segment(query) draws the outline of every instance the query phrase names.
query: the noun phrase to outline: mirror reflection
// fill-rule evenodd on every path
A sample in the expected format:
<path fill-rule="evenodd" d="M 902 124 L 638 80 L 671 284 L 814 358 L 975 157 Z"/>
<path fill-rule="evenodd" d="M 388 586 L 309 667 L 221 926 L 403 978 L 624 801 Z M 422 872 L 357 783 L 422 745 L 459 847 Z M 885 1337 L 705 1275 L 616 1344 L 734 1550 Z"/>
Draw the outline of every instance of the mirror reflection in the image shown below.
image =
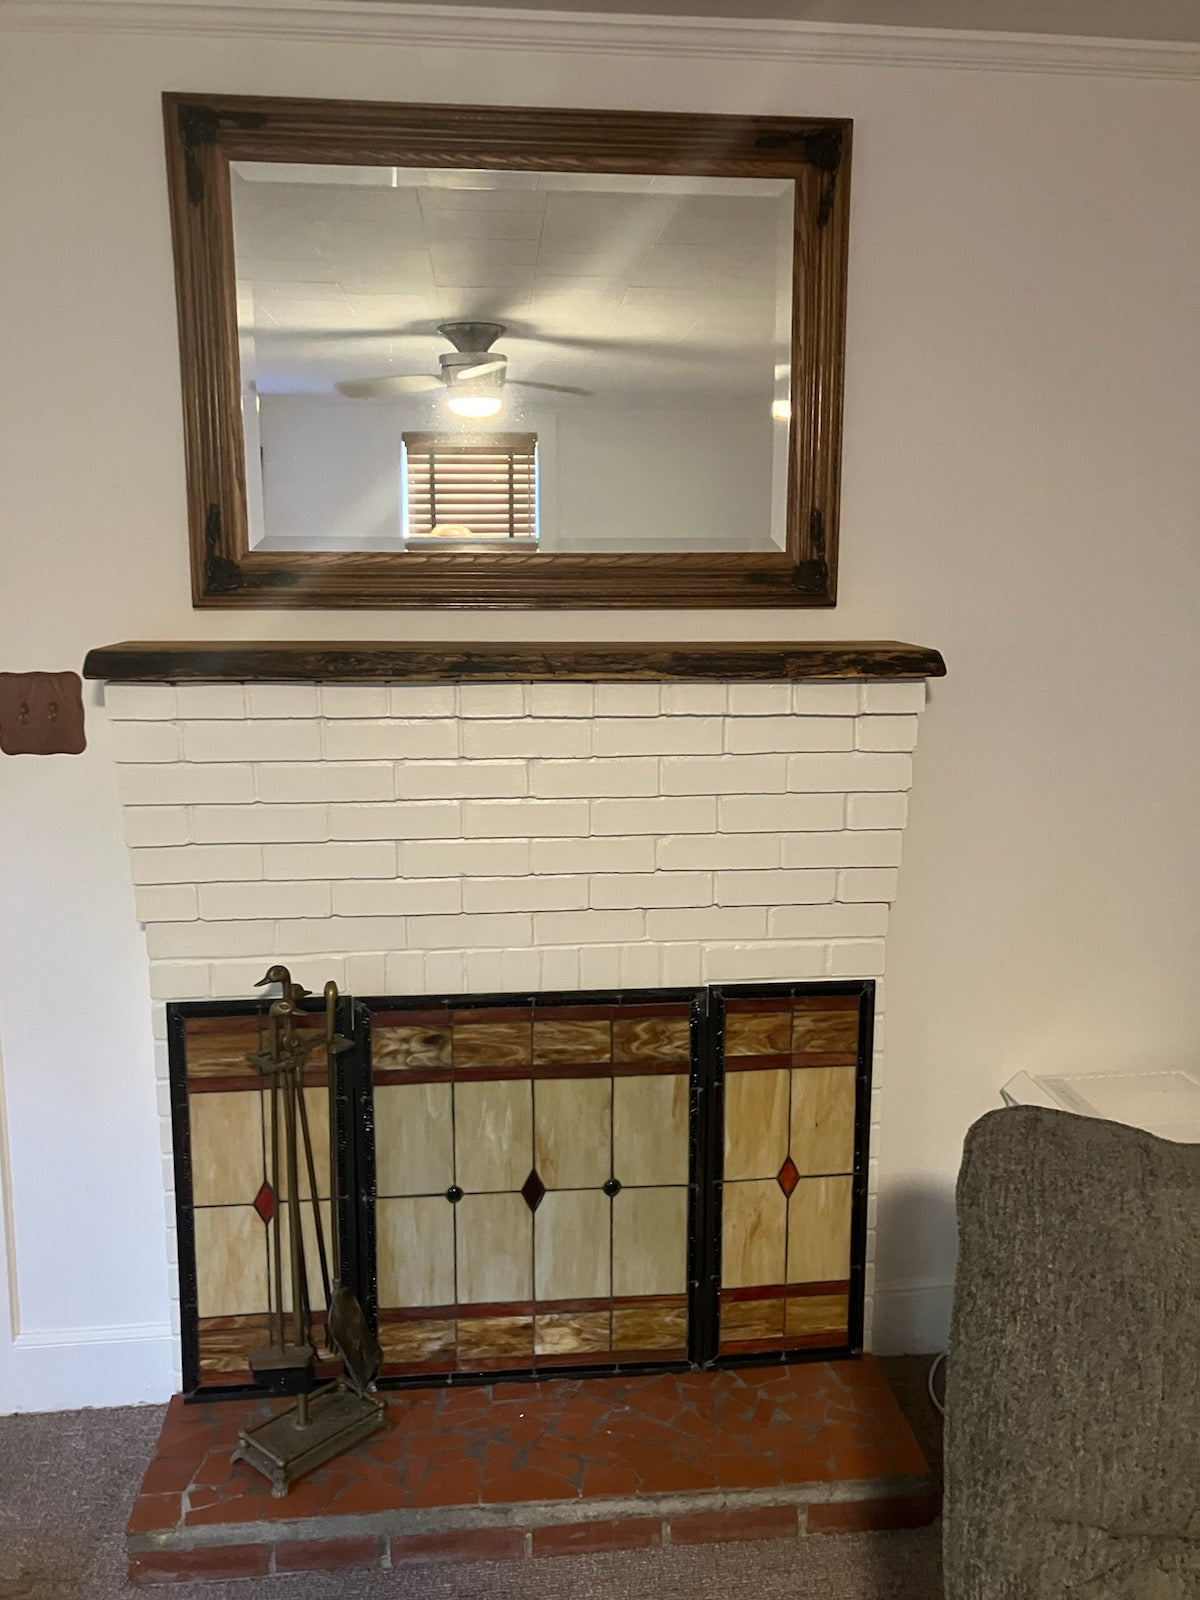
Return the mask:
<path fill-rule="evenodd" d="M 794 187 L 792 181 L 234 162 L 230 164 L 250 543 L 262 551 L 389 551 L 480 548 L 575 553 L 777 551 L 785 548 Z"/>

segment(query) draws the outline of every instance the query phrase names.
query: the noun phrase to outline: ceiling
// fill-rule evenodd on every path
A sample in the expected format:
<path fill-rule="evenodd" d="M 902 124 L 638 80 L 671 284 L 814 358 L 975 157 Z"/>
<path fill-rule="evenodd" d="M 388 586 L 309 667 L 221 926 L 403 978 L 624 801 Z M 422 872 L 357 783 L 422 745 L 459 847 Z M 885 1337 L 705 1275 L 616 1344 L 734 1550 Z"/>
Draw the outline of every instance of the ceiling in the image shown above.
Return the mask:
<path fill-rule="evenodd" d="M 509 356 L 507 381 L 580 386 L 596 404 L 678 405 L 697 398 L 760 401 L 770 406 L 778 364 L 787 362 L 790 317 L 791 185 L 780 181 L 331 167 L 236 163 L 233 172 L 235 244 L 244 353 L 253 332 L 252 372 L 259 394 L 332 393 L 340 381 L 396 374 L 438 374 L 438 355 L 452 348 L 436 331 L 438 322 L 460 319 L 498 321 L 507 327 L 496 348 Z"/>
<path fill-rule="evenodd" d="M 1155 41 L 1200 42 L 1200 3 L 1196 0 L 519 0 L 519 9 L 576 13 L 788 20 L 830 24 L 1022 33 Z M 440 0 L 460 9 L 507 9 L 513 0 Z M 405 0 L 380 0 L 403 10 Z"/>

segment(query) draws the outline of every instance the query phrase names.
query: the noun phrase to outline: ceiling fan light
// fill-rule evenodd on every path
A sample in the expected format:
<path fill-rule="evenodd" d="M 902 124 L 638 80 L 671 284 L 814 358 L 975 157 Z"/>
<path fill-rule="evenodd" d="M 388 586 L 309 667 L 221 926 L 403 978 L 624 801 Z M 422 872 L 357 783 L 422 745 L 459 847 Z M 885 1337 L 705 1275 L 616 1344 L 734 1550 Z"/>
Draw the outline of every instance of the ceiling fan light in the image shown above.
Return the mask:
<path fill-rule="evenodd" d="M 502 400 L 499 395 L 465 394 L 450 393 L 447 397 L 446 403 L 450 411 L 461 417 L 471 419 L 482 419 L 494 416 L 501 410 Z"/>

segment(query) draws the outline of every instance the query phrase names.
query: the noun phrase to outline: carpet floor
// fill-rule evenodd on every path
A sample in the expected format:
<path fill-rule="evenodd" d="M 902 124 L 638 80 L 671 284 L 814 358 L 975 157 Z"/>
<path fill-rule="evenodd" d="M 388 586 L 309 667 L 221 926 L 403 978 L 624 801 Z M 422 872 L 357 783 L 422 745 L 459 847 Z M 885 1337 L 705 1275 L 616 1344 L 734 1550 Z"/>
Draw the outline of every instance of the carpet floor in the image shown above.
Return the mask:
<path fill-rule="evenodd" d="M 125 1579 L 124 1524 L 161 1426 L 163 1407 L 144 1407 L 0 1417 L 0 1600 L 107 1600 L 150 1592 L 183 1600 L 365 1600 L 404 1593 L 405 1600 L 689 1600 L 941 1600 L 940 1524 L 913 1531 L 808 1538 L 798 1543 L 746 1543 L 568 1557 L 513 1563 L 410 1567 L 395 1572 L 349 1573 L 172 1586 L 157 1591 L 133 1590 Z"/>

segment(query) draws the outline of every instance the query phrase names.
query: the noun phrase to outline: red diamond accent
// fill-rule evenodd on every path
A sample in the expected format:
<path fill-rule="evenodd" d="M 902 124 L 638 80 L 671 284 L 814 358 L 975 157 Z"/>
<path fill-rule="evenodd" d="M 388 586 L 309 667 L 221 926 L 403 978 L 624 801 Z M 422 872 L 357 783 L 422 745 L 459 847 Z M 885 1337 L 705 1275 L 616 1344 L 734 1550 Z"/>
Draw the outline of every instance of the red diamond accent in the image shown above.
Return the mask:
<path fill-rule="evenodd" d="M 546 1191 L 545 1186 L 535 1168 L 527 1178 L 522 1188 L 521 1193 L 531 1212 L 535 1212 L 542 1200 Z"/>
<path fill-rule="evenodd" d="M 269 1223 L 272 1219 L 275 1209 L 275 1197 L 274 1192 L 270 1184 L 264 1181 L 253 1202 L 254 1208 L 264 1223 Z"/>
<path fill-rule="evenodd" d="M 788 1156 L 777 1174 L 777 1181 L 786 1196 L 790 1197 L 799 1181 L 800 1175 L 790 1156 Z"/>

